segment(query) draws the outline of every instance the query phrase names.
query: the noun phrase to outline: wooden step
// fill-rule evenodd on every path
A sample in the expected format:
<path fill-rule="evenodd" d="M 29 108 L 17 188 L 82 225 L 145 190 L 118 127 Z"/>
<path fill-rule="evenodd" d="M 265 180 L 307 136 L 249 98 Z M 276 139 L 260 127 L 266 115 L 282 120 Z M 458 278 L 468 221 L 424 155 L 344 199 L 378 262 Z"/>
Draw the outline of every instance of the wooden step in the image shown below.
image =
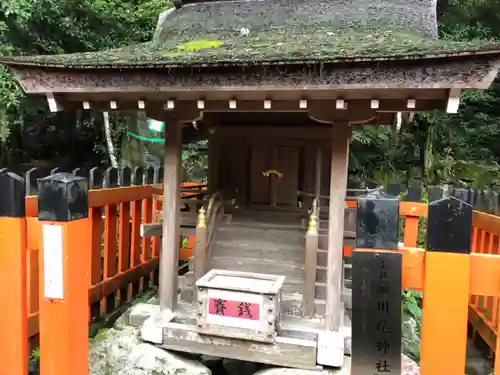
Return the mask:
<path fill-rule="evenodd" d="M 260 249 L 272 251 L 298 251 L 305 248 L 305 233 L 303 233 L 298 236 L 293 236 L 290 238 L 286 238 L 286 234 L 281 234 L 275 235 L 272 233 L 262 233 L 258 232 L 251 236 L 247 236 L 240 233 L 235 233 L 231 235 L 226 235 L 226 233 L 219 233 L 213 238 L 220 247 L 234 246 L 236 248 L 246 248 L 246 250 L 255 249 Z"/>
<path fill-rule="evenodd" d="M 274 260 L 279 262 L 284 261 L 299 263 L 303 263 L 304 261 L 305 244 L 299 245 L 285 243 L 262 241 L 243 242 L 235 240 L 229 240 L 223 241 L 219 240 L 213 245 L 212 253 L 214 257 L 229 257 L 248 258 Z"/>
<path fill-rule="evenodd" d="M 240 221 L 233 217 L 230 225 L 234 228 L 242 227 L 245 228 L 252 228 L 266 230 L 275 230 L 298 231 L 303 231 L 303 226 L 301 220 L 296 223 L 282 223 L 260 222 Z"/>
<path fill-rule="evenodd" d="M 327 267 L 327 262 L 328 254 L 327 250 L 321 250 L 321 249 L 317 251 L 317 266 L 320 267 Z M 352 268 L 352 266 L 350 262 L 351 261 L 350 257 L 345 257 L 344 264 L 344 269 L 348 268 Z"/>
<path fill-rule="evenodd" d="M 298 293 L 283 293 L 280 306 L 282 314 L 287 315 L 300 316 L 302 313 L 302 294 L 297 292 Z"/>
<path fill-rule="evenodd" d="M 262 226 L 242 225 L 224 224 L 218 228 L 216 236 L 217 240 L 239 240 L 242 242 L 246 240 L 250 241 L 267 240 L 272 242 L 281 241 L 285 243 L 295 243 L 300 244 L 304 242 L 305 230 L 292 230 L 266 226 L 268 225 Z"/>
<path fill-rule="evenodd" d="M 322 250 L 327 250 L 328 248 L 328 233 L 329 232 L 320 230 L 318 236 L 318 248 Z M 356 244 L 355 235 L 356 234 L 351 232 L 347 232 L 349 233 L 344 233 L 344 239 L 343 246 L 345 247 L 349 247 L 354 248 Z"/>
<path fill-rule="evenodd" d="M 286 278 L 303 279 L 303 264 L 299 263 L 281 261 L 283 262 L 278 262 L 264 258 L 255 259 L 251 258 L 225 257 L 213 257 L 210 261 L 210 269 L 216 269 L 231 270 L 235 271 L 250 272 L 285 276 Z"/>
<path fill-rule="evenodd" d="M 315 299 L 319 300 L 323 300 L 326 299 L 326 283 L 318 282 L 315 285 Z M 342 302 L 351 304 L 352 294 L 352 289 L 347 287 L 344 285 L 342 292 Z"/>
<path fill-rule="evenodd" d="M 314 303 L 314 315 L 318 317 L 323 317 L 325 316 L 326 306 L 326 301 L 324 300 L 315 300 Z"/>

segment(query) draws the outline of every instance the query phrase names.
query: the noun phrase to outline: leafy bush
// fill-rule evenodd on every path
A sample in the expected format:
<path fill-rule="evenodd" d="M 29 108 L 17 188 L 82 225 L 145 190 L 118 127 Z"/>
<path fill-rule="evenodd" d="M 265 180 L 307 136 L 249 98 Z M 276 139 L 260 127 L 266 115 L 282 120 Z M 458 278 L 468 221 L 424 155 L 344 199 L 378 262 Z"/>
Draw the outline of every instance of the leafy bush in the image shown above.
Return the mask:
<path fill-rule="evenodd" d="M 418 363 L 420 361 L 421 325 L 422 312 L 421 309 L 423 293 L 409 289 L 403 292 L 403 304 L 402 308 L 403 318 L 403 325 L 402 329 L 403 339 L 403 352 Z"/>

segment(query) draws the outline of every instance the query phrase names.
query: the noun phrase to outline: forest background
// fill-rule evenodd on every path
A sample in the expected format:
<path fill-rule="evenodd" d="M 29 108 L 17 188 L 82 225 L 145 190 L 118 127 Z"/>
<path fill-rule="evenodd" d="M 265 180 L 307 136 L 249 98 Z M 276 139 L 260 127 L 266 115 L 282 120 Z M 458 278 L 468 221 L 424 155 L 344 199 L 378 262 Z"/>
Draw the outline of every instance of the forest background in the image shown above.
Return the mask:
<path fill-rule="evenodd" d="M 482 92 L 463 93 L 459 114 L 431 113 L 416 115 L 411 123 L 396 131 L 391 126 L 373 127 L 357 127 L 351 140 L 350 177 L 355 183 L 384 185 L 389 182 L 404 183 L 420 179 L 425 185 L 451 183 L 483 188 L 497 188 L 500 184 L 500 79 L 497 79 L 490 89 Z M 0 165 L 20 172 L 34 166 L 81 168 L 112 163 L 137 165 L 158 162 L 154 157 L 161 145 L 130 139 L 130 129 L 135 131 L 147 121 L 138 114 L 110 113 L 109 118 L 101 113 L 75 112 L 50 113 L 43 99 L 24 95 L 7 70 L 0 68 Z M 0 54 L 48 54 L 90 51 L 147 41 L 152 37 L 159 13 L 169 7 L 167 0 L 2 0 L 0 4 Z M 500 40 L 500 0 L 438 0 L 439 37 L 446 39 L 467 40 L 478 38 Z M 184 150 L 184 164 L 189 172 L 203 167 L 204 159 L 198 158 L 196 149 Z"/>

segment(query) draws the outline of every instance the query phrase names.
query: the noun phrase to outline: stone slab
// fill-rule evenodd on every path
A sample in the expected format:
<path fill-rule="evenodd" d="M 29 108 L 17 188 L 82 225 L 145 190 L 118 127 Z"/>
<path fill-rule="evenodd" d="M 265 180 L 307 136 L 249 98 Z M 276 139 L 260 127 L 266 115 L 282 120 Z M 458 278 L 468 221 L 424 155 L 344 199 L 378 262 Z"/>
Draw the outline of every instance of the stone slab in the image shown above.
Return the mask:
<path fill-rule="evenodd" d="M 337 369 L 309 370 L 298 369 L 294 368 L 283 368 L 281 367 L 267 368 L 254 373 L 254 375 L 350 375 L 351 369 L 351 358 L 345 355 L 344 360 L 344 367 Z"/>
<path fill-rule="evenodd" d="M 160 314 L 160 306 L 156 304 L 144 303 L 139 303 L 135 305 L 130 309 L 129 318 L 129 325 L 138 327 L 142 325 L 146 319 L 153 315 Z"/>

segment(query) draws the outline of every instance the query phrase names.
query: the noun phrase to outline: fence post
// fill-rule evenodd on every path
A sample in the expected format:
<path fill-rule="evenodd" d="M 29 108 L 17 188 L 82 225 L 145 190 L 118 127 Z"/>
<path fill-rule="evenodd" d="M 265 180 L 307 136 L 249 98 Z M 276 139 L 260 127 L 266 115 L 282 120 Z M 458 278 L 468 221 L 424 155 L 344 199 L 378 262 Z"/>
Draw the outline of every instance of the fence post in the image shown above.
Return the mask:
<path fill-rule="evenodd" d="M 419 216 L 406 216 L 404 226 L 404 233 L 403 242 L 405 247 L 417 247 L 418 243 L 418 239 L 419 221 L 420 220 Z M 421 186 L 417 185 L 410 185 L 407 190 L 406 201 L 411 202 L 420 202 L 421 198 Z"/>
<path fill-rule="evenodd" d="M 383 193 L 374 193 L 358 198 L 358 210 L 356 234 L 357 247 L 352 256 L 352 356 L 351 375 L 361 375 L 385 373 L 396 375 L 401 375 L 402 305 L 402 254 L 398 252 L 399 222 L 399 199 L 387 195 Z"/>
<path fill-rule="evenodd" d="M 472 216 L 472 206 L 453 197 L 448 197 L 429 204 L 428 216 L 427 249 L 425 259 L 424 295 L 422 315 L 421 342 L 421 375 L 450 374 L 459 374 L 464 372 L 466 360 L 466 347 L 470 273 L 470 259 Z M 453 361 L 443 361 L 444 358 L 453 358 Z"/>
<path fill-rule="evenodd" d="M 40 374 L 61 375 L 88 375 L 88 283 L 89 271 L 88 267 L 91 248 L 91 223 L 88 217 L 88 185 L 86 179 L 67 173 L 58 173 L 38 180 L 39 197 L 38 201 L 42 235 L 42 245 L 40 253 L 40 353 Z"/>
<path fill-rule="evenodd" d="M 318 235 L 317 212 L 317 206 L 318 202 L 315 198 L 309 219 L 308 227 L 305 239 L 305 253 L 304 262 L 305 264 L 304 271 L 303 297 L 302 302 L 303 315 L 307 317 L 312 317 L 314 313 L 315 287 L 316 283 L 316 273 L 318 262 L 317 258 L 319 238 Z M 344 278 L 342 276 L 342 283 L 344 282 Z"/>
<path fill-rule="evenodd" d="M 0 339 L 0 374 L 11 374 L 28 375 L 28 365 L 27 300 L 27 283 L 26 266 L 27 256 L 25 210 L 25 182 L 21 177 L 4 171 L 0 173 L 0 190 L 3 194 L 0 198 L 0 300 L 4 302 L 4 307 L 0 311 L 0 331 L 4 339 Z"/>

